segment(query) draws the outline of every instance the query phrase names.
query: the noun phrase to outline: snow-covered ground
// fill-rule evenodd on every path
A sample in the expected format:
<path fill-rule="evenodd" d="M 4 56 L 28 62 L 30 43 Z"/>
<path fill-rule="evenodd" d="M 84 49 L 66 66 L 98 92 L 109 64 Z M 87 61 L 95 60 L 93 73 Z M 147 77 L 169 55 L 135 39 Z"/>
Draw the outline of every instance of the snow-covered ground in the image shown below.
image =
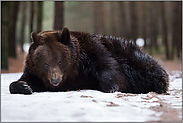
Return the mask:
<path fill-rule="evenodd" d="M 16 81 L 20 77 L 22 73 L 1 74 L 1 122 L 40 122 L 38 121 L 46 122 L 56 122 L 60 121 L 61 122 L 68 121 L 72 122 L 77 121 L 84 122 L 90 121 L 95 122 L 100 121 L 107 122 L 111 122 L 115 121 L 120 122 L 128 122 L 159 121 L 182 121 L 182 71 L 172 71 L 174 72 L 169 72 L 170 76 L 170 84 L 168 94 L 164 95 L 151 92 L 147 94 L 134 94 L 117 92 L 113 93 L 103 93 L 98 91 L 90 90 L 71 91 L 65 92 L 49 92 L 33 93 L 32 95 L 12 94 L 9 93 L 9 85 L 12 81 Z"/>

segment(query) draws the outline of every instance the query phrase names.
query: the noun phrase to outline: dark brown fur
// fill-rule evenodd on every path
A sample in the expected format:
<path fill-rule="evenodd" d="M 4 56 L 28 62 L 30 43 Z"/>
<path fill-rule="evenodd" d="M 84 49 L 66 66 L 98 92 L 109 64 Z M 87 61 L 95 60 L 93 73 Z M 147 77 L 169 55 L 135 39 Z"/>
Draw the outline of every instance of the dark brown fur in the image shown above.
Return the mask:
<path fill-rule="evenodd" d="M 48 31 L 42 32 L 38 34 L 34 33 L 31 34 L 32 41 L 33 41 L 29 49 L 24 70 L 24 73 L 21 78 L 17 81 L 10 84 L 10 93 L 18 93 L 29 94 L 33 92 L 52 91 L 62 91 L 84 89 L 92 89 L 99 90 L 105 92 L 113 92 L 117 91 L 133 93 L 146 93 L 152 91 L 159 93 L 165 93 L 168 89 L 168 75 L 164 69 L 158 64 L 154 58 L 149 55 L 144 53 L 141 49 L 132 42 L 128 42 L 121 38 L 117 38 L 113 37 L 103 36 L 87 33 L 82 32 L 70 31 L 65 27 L 62 31 Z"/>

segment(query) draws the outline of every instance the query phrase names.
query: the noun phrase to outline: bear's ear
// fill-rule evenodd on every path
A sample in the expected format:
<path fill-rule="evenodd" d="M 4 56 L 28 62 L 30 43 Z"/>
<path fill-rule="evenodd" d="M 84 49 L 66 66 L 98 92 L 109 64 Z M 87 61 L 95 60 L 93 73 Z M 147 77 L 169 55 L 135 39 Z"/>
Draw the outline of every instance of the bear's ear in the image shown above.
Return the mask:
<path fill-rule="evenodd" d="M 31 34 L 31 39 L 34 43 L 38 44 L 39 40 L 39 35 L 38 37 L 37 33 L 33 32 Z"/>
<path fill-rule="evenodd" d="M 66 45 L 67 44 L 70 42 L 70 33 L 68 28 L 64 28 L 61 33 L 58 33 L 58 38 L 59 42 L 60 42 Z"/>

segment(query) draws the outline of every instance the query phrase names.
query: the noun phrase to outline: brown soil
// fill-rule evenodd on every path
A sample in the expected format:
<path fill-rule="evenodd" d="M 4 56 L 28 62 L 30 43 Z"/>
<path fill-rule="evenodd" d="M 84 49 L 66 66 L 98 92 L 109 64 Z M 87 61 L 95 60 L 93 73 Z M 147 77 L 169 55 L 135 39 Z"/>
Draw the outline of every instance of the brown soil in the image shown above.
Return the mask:
<path fill-rule="evenodd" d="M 149 122 L 151 122 L 182 122 L 182 118 L 177 116 L 180 116 L 180 113 L 182 113 L 182 110 L 181 109 L 171 108 L 168 104 L 164 103 L 162 103 L 162 104 L 158 106 L 153 106 L 149 108 L 157 112 L 163 112 L 160 116 L 158 121 L 154 120 L 154 121 L 153 120 Z"/>
<path fill-rule="evenodd" d="M 20 47 L 17 47 L 17 58 L 9 57 L 8 60 L 8 70 L 1 69 L 1 73 L 14 73 L 23 72 L 23 68 L 25 59 L 25 57 L 27 53 L 23 52 L 25 53 L 22 53 Z"/>
<path fill-rule="evenodd" d="M 178 61 L 177 60 L 173 61 L 163 61 L 159 63 L 164 67 L 166 71 L 174 71 L 179 70 L 177 71 L 182 71 L 182 61 Z"/>

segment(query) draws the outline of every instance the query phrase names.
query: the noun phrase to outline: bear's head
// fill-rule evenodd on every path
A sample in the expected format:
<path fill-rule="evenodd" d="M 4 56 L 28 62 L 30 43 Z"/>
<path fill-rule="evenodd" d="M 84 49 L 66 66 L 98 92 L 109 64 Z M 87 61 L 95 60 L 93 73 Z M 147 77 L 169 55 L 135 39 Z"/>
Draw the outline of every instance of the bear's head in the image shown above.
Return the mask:
<path fill-rule="evenodd" d="M 38 34 L 34 32 L 31 33 L 31 38 L 32 40 L 26 60 L 26 65 L 24 70 L 26 70 L 30 73 L 34 74 L 40 78 L 41 79 L 42 79 L 45 85 L 51 87 L 58 87 L 62 85 L 62 81 L 66 78 L 69 73 L 74 71 L 73 67 L 77 66 L 76 60 L 77 61 L 78 54 L 79 50 L 77 43 L 77 39 L 71 36 L 69 30 L 66 28 L 62 29 L 64 30 L 58 31 L 45 31 Z"/>

